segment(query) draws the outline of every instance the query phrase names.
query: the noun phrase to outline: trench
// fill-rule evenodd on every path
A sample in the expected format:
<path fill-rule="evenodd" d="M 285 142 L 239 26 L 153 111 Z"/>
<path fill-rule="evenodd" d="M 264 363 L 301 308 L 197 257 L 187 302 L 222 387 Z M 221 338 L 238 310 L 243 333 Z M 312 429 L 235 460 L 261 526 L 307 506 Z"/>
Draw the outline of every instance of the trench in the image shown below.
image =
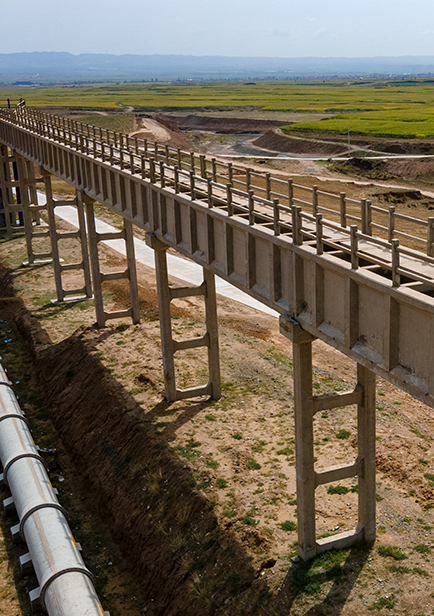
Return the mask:
<path fill-rule="evenodd" d="M 239 544 L 228 528 L 222 528 L 207 499 L 196 487 L 190 470 L 160 436 L 135 400 L 110 373 L 94 354 L 91 340 L 110 335 L 106 329 L 82 328 L 58 344 L 53 344 L 48 335 L 31 317 L 22 300 L 15 297 L 10 273 L 3 268 L 0 278 L 0 297 L 12 299 L 0 302 L 0 318 L 12 322 L 23 342 L 35 382 L 42 395 L 51 420 L 73 467 L 92 499 L 92 515 L 97 514 L 109 531 L 142 598 L 143 615 L 250 614 L 262 611 L 270 596 L 266 582 L 258 577 L 243 546 Z"/>

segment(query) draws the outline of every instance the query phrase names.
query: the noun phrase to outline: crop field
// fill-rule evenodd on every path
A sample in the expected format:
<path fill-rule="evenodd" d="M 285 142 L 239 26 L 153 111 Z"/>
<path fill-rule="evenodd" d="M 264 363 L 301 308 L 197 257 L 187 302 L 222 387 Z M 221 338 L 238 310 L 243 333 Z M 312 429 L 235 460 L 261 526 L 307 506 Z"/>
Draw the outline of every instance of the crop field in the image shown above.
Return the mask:
<path fill-rule="evenodd" d="M 256 109 L 267 112 L 279 111 L 300 112 L 337 113 L 326 120 L 300 123 L 286 130 L 348 132 L 363 134 L 421 138 L 434 136 L 434 81 L 428 80 L 378 81 L 359 82 L 267 82 L 249 83 L 230 82 L 202 84 L 168 84 L 160 83 L 105 85 L 80 85 L 33 87 L 0 87 L 0 105 L 5 105 L 7 97 L 16 102 L 23 95 L 28 106 L 124 110 L 131 107 L 161 110 L 189 110 Z"/>

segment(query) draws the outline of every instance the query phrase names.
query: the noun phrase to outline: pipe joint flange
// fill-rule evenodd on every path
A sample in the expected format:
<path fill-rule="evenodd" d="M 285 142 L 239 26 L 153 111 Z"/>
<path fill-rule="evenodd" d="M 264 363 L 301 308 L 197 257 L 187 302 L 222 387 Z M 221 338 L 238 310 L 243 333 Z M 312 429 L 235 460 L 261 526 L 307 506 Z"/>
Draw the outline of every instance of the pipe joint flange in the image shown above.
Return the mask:
<path fill-rule="evenodd" d="M 9 470 L 13 463 L 20 459 L 25 458 L 33 458 L 39 460 L 44 466 L 45 468 L 45 463 L 43 459 L 39 454 L 33 453 L 29 453 L 25 452 L 27 453 L 22 453 L 14 457 L 8 461 L 3 470 L 4 481 L 6 485 L 8 485 L 7 476 Z"/>
<path fill-rule="evenodd" d="M 49 508 L 57 509 L 59 511 L 67 518 L 67 513 L 65 509 L 59 503 L 53 502 L 47 502 L 36 505 L 25 512 L 20 521 L 19 528 L 21 536 L 25 541 L 24 528 L 25 523 L 33 514 L 42 509 Z"/>
<path fill-rule="evenodd" d="M 12 382 L 8 381 L 0 381 L 0 386 L 3 385 L 8 387 L 15 393 L 14 391 Z"/>
<path fill-rule="evenodd" d="M 56 572 L 46 580 L 41 588 L 40 595 L 41 604 L 43 609 L 47 611 L 45 603 L 45 595 L 51 583 L 61 576 L 68 573 L 81 573 L 90 579 L 93 585 L 94 583 L 94 578 L 90 571 L 83 565 L 83 567 L 74 567 L 66 568 L 62 570 Z"/>
<path fill-rule="evenodd" d="M 8 414 L 1 416 L 0 417 L 0 422 L 6 419 L 10 419 L 14 418 L 22 420 L 26 423 L 27 427 L 29 427 L 29 422 L 27 418 L 24 415 L 16 413 L 8 413 Z"/>

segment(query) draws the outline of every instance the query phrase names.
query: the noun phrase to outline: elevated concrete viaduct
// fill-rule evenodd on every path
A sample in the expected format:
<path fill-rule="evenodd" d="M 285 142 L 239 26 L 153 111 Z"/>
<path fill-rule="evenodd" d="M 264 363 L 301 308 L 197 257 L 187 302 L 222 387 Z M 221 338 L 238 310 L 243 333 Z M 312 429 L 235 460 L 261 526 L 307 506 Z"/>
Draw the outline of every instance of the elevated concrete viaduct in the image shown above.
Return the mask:
<path fill-rule="evenodd" d="M 434 219 L 421 220 L 372 206 L 368 200 L 354 201 L 343 193 L 336 195 L 257 172 L 127 136 L 33 110 L 4 110 L 0 110 L 0 202 L 8 234 L 25 227 L 29 263 L 50 258 L 53 262 L 58 302 L 69 300 L 68 294 L 80 297 L 94 296 L 97 321 L 101 327 L 111 318 L 128 315 L 135 323 L 140 318 L 132 234 L 134 224 L 147 232 L 148 243 L 155 251 L 166 396 L 170 400 L 206 395 L 220 397 L 220 376 L 214 275 L 219 276 L 280 313 L 280 332 L 293 343 L 299 555 L 306 560 L 325 550 L 375 539 L 375 374 L 394 384 L 434 408 Z M 313 421 L 316 412 L 355 404 L 358 409 L 358 456 L 347 465 L 316 472 L 313 448 Z M 359 520 L 356 529 L 323 540 L 315 537 L 315 490 L 318 485 L 358 476 Z M 312 343 L 317 337 L 357 362 L 357 385 L 353 391 L 316 397 L 312 390 Z M 54 209 L 65 202 L 53 199 L 50 176 L 57 176 L 75 188 L 80 227 L 76 234 L 82 250 L 81 262 L 67 265 L 60 263 L 58 245 L 63 236 L 55 228 Z M 93 205 L 96 201 L 123 217 L 124 227 L 117 235 L 126 241 L 128 269 L 114 274 L 101 274 L 98 258 L 98 242 L 106 238 L 95 231 Z M 171 299 L 191 295 L 205 296 L 207 332 L 203 337 L 180 341 L 173 340 L 170 313 Z M 174 353 L 197 347 L 208 347 L 209 383 L 189 390 L 177 389 L 173 364 Z M 171 247 L 203 266 L 203 284 L 194 288 L 172 288 L 168 285 L 166 251 Z M 131 307 L 127 312 L 106 312 L 101 291 L 102 281 L 117 278 L 129 279 Z M 46 206 L 51 253 L 37 253 L 34 248 L 41 233 L 40 212 Z M 62 272 L 73 268 L 83 271 L 83 288 L 66 292 L 62 285 Z M 37 204 L 36 180 L 43 179 L 47 197 L 47 206 Z M 400 230 L 402 220 L 407 224 L 406 231 Z M 414 234 L 407 231 L 414 224 Z"/>

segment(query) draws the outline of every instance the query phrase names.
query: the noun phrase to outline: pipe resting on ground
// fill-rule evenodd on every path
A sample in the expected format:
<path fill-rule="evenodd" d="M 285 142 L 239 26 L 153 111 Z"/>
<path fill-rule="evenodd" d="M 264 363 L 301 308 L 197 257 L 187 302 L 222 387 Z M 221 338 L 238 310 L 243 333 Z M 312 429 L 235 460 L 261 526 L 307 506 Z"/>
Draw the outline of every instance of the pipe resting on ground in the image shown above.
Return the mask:
<path fill-rule="evenodd" d="M 66 519 L 64 510 L 58 501 L 45 469 L 44 463 L 32 438 L 24 415 L 19 406 L 10 383 L 3 367 L 0 362 L 0 458 L 3 468 L 3 482 L 9 487 L 12 497 L 4 501 L 5 506 L 10 506 L 13 502 L 19 518 L 19 524 L 11 529 L 13 536 L 21 535 L 28 547 L 29 553 L 40 587 L 29 594 L 32 604 L 37 605 L 39 601 L 42 608 L 48 612 L 49 616 L 101 616 L 105 615 L 94 588 L 91 573 L 85 566 Z"/>

